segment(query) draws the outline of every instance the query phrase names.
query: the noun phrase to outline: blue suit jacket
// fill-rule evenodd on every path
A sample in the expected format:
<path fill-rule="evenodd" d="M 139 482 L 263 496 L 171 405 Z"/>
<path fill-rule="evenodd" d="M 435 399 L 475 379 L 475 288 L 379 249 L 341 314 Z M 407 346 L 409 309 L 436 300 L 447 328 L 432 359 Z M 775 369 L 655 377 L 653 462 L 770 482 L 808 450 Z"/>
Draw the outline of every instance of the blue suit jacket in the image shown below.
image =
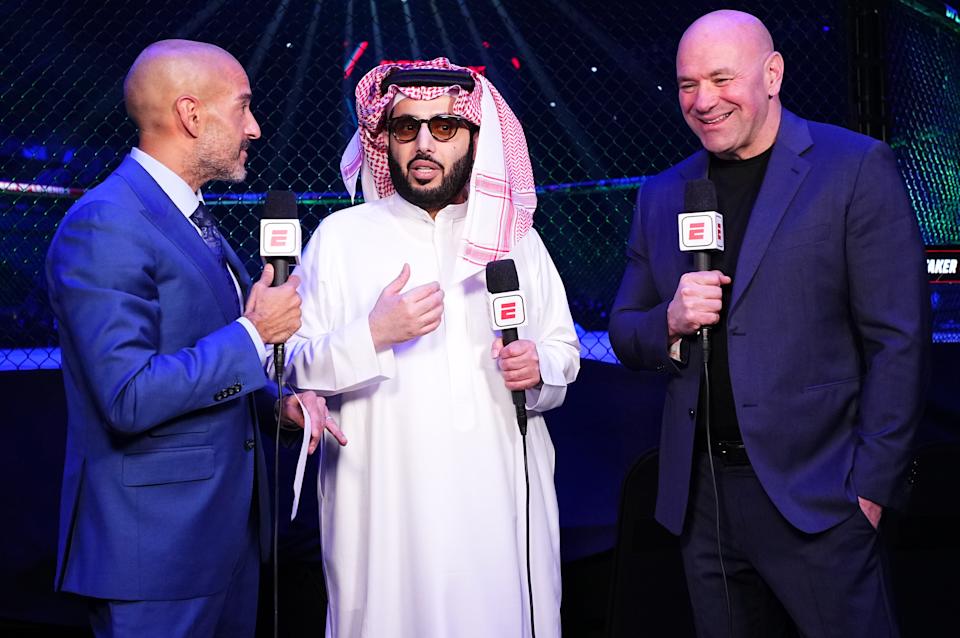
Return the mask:
<path fill-rule="evenodd" d="M 778 135 L 743 241 L 733 281 L 726 325 L 729 369 L 736 410 L 747 452 L 761 484 L 778 509 L 794 526 L 806 532 L 822 531 L 855 513 L 858 495 L 888 506 L 900 502 L 915 429 L 919 419 L 929 338 L 928 303 L 924 256 L 917 225 L 888 145 L 838 127 L 806 121 L 785 110 Z M 678 249 L 677 213 L 682 211 L 685 181 L 707 176 L 708 154 L 703 150 L 643 184 L 628 244 L 628 266 L 611 315 L 610 338 L 617 355 L 627 367 L 663 370 L 670 375 L 662 421 L 657 517 L 671 532 L 681 532 L 688 500 L 702 359 L 697 340 L 687 336 L 689 359 L 680 366 L 668 356 L 666 314 L 682 273 L 694 270 L 691 255 Z"/>
<path fill-rule="evenodd" d="M 219 267 L 196 230 L 139 164 L 128 157 L 105 181 L 81 198 L 65 216 L 50 246 L 46 266 L 51 302 L 58 320 L 68 411 L 68 433 L 61 508 L 56 588 L 94 597 L 124 600 L 174 599 L 207 595 L 224 590 L 247 537 L 256 464 L 263 468 L 251 392 L 266 385 L 258 353 L 244 327 L 238 323 L 236 291 L 217 271 Z M 251 282 L 238 257 L 226 246 L 227 258 L 245 294 Z M 264 480 L 258 480 L 259 512 L 268 515 Z"/>

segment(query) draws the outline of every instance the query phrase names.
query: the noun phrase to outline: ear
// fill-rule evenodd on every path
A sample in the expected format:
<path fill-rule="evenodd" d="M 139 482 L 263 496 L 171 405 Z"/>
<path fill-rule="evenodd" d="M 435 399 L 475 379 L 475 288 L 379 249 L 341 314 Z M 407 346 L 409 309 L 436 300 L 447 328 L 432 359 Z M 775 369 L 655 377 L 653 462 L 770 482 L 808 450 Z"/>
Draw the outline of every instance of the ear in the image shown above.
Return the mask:
<path fill-rule="evenodd" d="M 782 55 L 775 51 L 770 54 L 765 62 L 764 71 L 768 97 L 773 97 L 779 94 L 782 82 L 784 70 L 784 61 Z"/>
<path fill-rule="evenodd" d="M 388 156 L 392 153 L 391 142 L 391 137 L 389 134 L 389 132 L 384 129 L 377 134 L 375 147 L 381 148 L 385 150 Z"/>
<path fill-rule="evenodd" d="M 186 132 L 190 135 L 195 138 L 199 137 L 201 125 L 200 102 L 195 96 L 185 95 L 176 99 L 175 106 L 176 112 L 180 122 Z"/>
<path fill-rule="evenodd" d="M 380 120 L 377 125 L 377 143 L 385 148 L 389 148 L 390 137 L 389 130 L 389 123 L 393 109 L 391 105 L 382 115 Z"/>

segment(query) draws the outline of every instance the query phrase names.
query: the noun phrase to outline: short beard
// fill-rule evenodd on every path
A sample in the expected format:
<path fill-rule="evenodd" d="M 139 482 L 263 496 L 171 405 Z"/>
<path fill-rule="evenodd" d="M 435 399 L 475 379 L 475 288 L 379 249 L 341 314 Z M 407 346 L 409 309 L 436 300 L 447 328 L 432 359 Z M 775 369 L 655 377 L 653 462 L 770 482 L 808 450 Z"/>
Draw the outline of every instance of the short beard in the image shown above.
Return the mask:
<path fill-rule="evenodd" d="M 198 183 L 203 184 L 212 181 L 224 181 L 230 183 L 240 183 L 246 178 L 247 170 L 244 164 L 239 163 L 240 152 L 249 148 L 250 144 L 249 140 L 244 140 L 234 158 L 224 157 L 224 145 L 218 135 L 212 138 L 206 138 L 198 144 L 193 164 L 193 171 Z"/>
<path fill-rule="evenodd" d="M 472 134 L 466 153 L 453 164 L 449 173 L 445 174 L 440 184 L 430 189 L 418 188 L 412 185 L 409 179 L 409 169 L 405 172 L 394 158 L 392 153 L 388 151 L 388 162 L 391 180 L 396 191 L 406 201 L 425 210 L 439 210 L 448 205 L 460 195 L 469 181 L 472 172 L 474 161 L 474 142 Z M 411 162 L 420 159 L 435 161 L 428 156 L 418 154 Z"/>
<path fill-rule="evenodd" d="M 241 182 L 246 178 L 247 172 L 246 167 L 242 165 L 236 166 L 226 166 L 208 158 L 199 157 L 197 161 L 197 171 L 199 175 L 205 176 L 204 183 L 212 181 L 222 181 L 230 183 L 237 183 Z"/>

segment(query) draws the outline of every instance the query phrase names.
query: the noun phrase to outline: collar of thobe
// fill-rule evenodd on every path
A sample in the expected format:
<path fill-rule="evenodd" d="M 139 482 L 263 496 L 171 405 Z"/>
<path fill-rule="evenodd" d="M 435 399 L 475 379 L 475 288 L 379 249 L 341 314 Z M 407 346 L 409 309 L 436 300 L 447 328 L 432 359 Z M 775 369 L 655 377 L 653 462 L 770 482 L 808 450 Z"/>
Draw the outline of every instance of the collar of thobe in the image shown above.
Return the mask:
<path fill-rule="evenodd" d="M 436 220 L 432 218 L 425 210 L 411 203 L 395 193 L 389 197 L 391 207 L 398 215 L 402 217 L 433 224 L 441 220 L 447 220 L 451 221 L 461 220 L 466 217 L 467 211 L 467 203 L 451 204 L 443 208 L 437 213 Z"/>

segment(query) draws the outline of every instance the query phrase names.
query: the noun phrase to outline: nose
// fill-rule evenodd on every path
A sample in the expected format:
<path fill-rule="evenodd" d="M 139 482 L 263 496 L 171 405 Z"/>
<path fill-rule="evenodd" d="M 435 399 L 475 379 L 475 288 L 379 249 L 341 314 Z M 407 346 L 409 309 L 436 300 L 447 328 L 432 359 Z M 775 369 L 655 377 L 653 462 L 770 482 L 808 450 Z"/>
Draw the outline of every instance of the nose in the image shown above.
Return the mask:
<path fill-rule="evenodd" d="M 245 129 L 245 134 L 250 139 L 259 139 L 261 135 L 261 129 L 255 117 L 252 112 L 248 112 L 249 117 Z"/>
<path fill-rule="evenodd" d="M 431 152 L 435 150 L 436 146 L 436 142 L 429 130 L 429 125 L 427 121 L 421 121 L 419 127 L 417 136 L 415 140 L 417 151 L 421 150 Z"/>
<path fill-rule="evenodd" d="M 701 85 L 697 90 L 694 104 L 694 108 L 699 112 L 707 113 L 718 103 L 718 97 L 715 91 L 708 85 Z"/>

